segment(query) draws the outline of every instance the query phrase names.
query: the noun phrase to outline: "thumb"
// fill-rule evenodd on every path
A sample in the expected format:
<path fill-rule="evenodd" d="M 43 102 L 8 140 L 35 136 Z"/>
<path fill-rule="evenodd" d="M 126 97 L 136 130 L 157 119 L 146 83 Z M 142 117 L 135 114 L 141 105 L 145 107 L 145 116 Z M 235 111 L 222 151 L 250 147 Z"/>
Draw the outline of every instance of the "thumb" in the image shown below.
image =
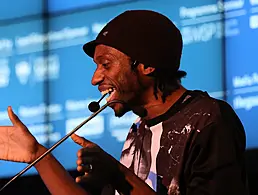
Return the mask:
<path fill-rule="evenodd" d="M 13 125 L 16 126 L 22 125 L 23 127 L 23 124 L 18 117 L 13 111 L 11 106 L 8 106 L 8 115 Z"/>
<path fill-rule="evenodd" d="M 73 134 L 70 136 L 73 141 L 79 145 L 83 147 L 86 147 L 90 144 L 92 143 L 90 141 L 85 139 L 86 138 L 81 137 L 74 133 L 75 134 Z"/>

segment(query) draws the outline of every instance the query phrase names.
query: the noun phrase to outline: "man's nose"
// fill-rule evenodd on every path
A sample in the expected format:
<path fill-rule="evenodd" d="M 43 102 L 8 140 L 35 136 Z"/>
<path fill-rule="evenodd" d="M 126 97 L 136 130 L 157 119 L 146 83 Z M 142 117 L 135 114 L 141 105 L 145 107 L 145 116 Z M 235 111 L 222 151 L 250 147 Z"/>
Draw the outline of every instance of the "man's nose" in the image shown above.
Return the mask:
<path fill-rule="evenodd" d="M 91 81 L 92 85 L 95 85 L 93 86 L 98 85 L 104 80 L 104 75 L 100 69 L 97 69 L 94 73 L 94 74 Z"/>

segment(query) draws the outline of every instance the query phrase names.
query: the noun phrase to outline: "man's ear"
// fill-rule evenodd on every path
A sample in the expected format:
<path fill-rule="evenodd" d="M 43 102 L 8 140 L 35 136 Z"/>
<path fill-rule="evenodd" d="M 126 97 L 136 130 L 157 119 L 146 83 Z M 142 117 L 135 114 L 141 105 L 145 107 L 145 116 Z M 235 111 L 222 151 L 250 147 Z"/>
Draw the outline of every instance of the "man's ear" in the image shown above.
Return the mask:
<path fill-rule="evenodd" d="M 153 67 L 145 67 L 144 64 L 139 64 L 138 66 L 138 70 L 144 75 L 148 75 L 154 72 L 155 70 L 155 68 Z"/>

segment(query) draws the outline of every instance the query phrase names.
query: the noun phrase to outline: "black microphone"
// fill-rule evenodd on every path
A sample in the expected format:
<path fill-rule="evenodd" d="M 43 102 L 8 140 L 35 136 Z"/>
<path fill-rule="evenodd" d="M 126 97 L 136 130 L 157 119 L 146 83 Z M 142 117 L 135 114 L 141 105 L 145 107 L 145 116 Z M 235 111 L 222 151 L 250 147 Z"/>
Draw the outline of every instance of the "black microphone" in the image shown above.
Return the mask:
<path fill-rule="evenodd" d="M 94 101 L 93 101 L 88 105 L 88 109 L 92 112 L 96 112 L 98 109 L 99 111 L 100 105 L 98 102 Z"/>
<path fill-rule="evenodd" d="M 132 112 L 142 118 L 146 117 L 147 115 L 147 110 L 143 107 L 140 106 L 136 107 L 131 107 L 125 102 L 121 101 L 117 102 L 125 105 L 123 106 L 125 106 L 130 110 L 132 110 Z M 93 101 L 88 105 L 88 109 L 92 112 L 95 112 L 99 110 L 100 108 L 100 104 L 99 104 L 102 99 L 107 95 L 107 93 L 105 94 L 101 97 L 99 101 L 95 102 L 97 101 Z"/>
<path fill-rule="evenodd" d="M 104 93 L 106 94 L 103 94 L 101 98 L 99 98 L 101 99 L 97 101 L 99 102 L 93 101 L 88 105 L 88 109 L 92 112 L 95 112 L 99 110 L 100 108 L 100 103 L 99 105 L 100 101 L 109 93 Z"/>

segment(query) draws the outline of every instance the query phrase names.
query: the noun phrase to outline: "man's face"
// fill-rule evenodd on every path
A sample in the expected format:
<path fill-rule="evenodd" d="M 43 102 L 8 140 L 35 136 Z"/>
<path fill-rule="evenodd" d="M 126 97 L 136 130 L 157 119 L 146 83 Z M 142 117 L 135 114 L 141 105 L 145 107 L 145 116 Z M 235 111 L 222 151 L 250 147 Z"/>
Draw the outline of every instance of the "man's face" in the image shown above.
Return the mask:
<path fill-rule="evenodd" d="M 121 100 L 127 102 L 130 106 L 138 104 L 140 100 L 136 98 L 141 92 L 142 88 L 138 79 L 137 71 L 133 71 L 131 67 L 131 62 L 128 56 L 117 50 L 111 47 L 103 45 L 98 45 L 95 50 L 94 59 L 95 64 L 96 63 L 97 67 L 94 74 L 92 78 L 92 85 L 98 85 L 99 92 L 103 92 L 107 90 L 112 91 L 107 99 L 108 102 L 114 100 Z M 117 103 L 110 105 L 114 111 L 116 116 L 120 117 L 124 115 L 129 110 L 122 104 Z"/>

